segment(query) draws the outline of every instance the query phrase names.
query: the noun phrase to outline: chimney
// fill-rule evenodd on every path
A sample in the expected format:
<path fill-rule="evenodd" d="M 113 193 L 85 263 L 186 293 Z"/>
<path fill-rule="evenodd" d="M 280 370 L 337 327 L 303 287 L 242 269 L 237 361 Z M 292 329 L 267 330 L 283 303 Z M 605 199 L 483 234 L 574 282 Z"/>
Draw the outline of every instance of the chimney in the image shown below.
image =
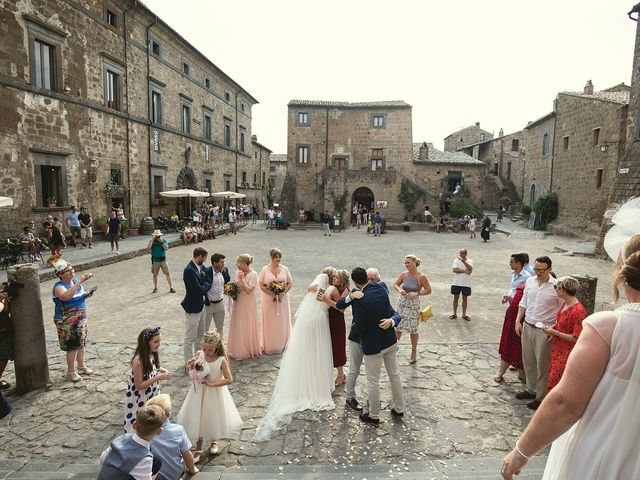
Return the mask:
<path fill-rule="evenodd" d="M 426 142 L 423 142 L 419 149 L 419 160 L 428 160 L 428 150 L 429 150 Z"/>
<path fill-rule="evenodd" d="M 584 94 L 589 95 L 593 95 L 594 93 L 594 88 L 593 84 L 591 80 L 589 80 L 584 87 L 583 92 Z"/>
<path fill-rule="evenodd" d="M 480 127 L 480 122 L 476 122 L 475 125 L 475 126 Z"/>
<path fill-rule="evenodd" d="M 502 128 L 499 131 L 499 137 L 503 137 L 504 136 L 504 132 Z"/>
<path fill-rule="evenodd" d="M 252 140 L 252 141 L 257 142 L 257 135 L 254 134 L 251 136 Z"/>

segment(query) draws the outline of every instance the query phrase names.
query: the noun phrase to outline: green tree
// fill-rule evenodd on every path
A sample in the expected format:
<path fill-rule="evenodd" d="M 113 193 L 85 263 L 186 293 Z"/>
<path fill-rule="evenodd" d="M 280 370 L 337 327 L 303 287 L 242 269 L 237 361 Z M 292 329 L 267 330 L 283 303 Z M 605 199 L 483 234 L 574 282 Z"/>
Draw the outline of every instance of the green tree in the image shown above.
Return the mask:
<path fill-rule="evenodd" d="M 557 218 L 558 214 L 558 196 L 554 191 L 538 198 L 533 206 L 533 210 L 536 214 L 536 224 L 535 228 L 539 230 L 545 230 L 548 224 Z"/>
<path fill-rule="evenodd" d="M 347 203 L 348 199 L 348 192 L 345 190 L 341 195 L 337 196 L 334 193 L 332 197 L 334 212 L 335 212 L 342 218 L 343 218 Z"/>

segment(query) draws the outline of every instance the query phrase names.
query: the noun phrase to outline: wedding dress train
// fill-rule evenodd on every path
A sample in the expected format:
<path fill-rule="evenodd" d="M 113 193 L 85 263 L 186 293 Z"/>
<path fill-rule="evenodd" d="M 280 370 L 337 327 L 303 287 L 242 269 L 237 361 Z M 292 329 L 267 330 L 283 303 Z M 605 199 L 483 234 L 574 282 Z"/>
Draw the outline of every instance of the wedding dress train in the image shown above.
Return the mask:
<path fill-rule="evenodd" d="M 268 441 L 274 432 L 281 429 L 290 423 L 294 412 L 306 410 L 321 411 L 336 408 L 331 396 L 334 389 L 332 352 L 328 316 L 328 305 L 316 299 L 316 292 L 307 292 L 295 315 L 295 322 L 289 342 L 281 361 L 280 369 L 268 409 L 257 428 L 254 441 Z M 320 273 L 314 281 L 318 289 L 328 287 L 328 276 Z"/>

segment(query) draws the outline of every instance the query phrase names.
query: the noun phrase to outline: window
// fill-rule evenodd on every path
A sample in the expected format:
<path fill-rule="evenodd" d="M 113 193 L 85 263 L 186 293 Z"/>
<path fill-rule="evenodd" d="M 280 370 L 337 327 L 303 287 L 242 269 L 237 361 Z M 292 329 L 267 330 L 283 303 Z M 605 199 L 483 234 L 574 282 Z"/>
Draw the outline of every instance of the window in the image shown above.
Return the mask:
<path fill-rule="evenodd" d="M 386 124 L 386 114 L 372 114 L 371 119 L 371 127 L 376 128 L 385 128 Z"/>
<path fill-rule="evenodd" d="M 224 94 L 224 98 L 226 102 L 230 102 L 230 93 L 227 91 L 225 91 Z"/>
<path fill-rule="evenodd" d="M 106 11 L 106 23 L 113 27 L 117 27 L 117 15 L 112 11 L 108 9 Z"/>
<path fill-rule="evenodd" d="M 210 178 L 205 178 L 205 190 L 210 193 L 212 192 L 212 179 Z"/>
<path fill-rule="evenodd" d="M 114 185 L 121 185 L 121 170 L 118 168 L 111 168 L 110 171 L 110 183 Z"/>
<path fill-rule="evenodd" d="M 297 125 L 300 126 L 310 126 L 309 116 L 309 112 L 298 112 L 297 115 Z"/>
<path fill-rule="evenodd" d="M 158 87 L 150 87 L 151 91 L 150 119 L 152 123 L 160 125 L 162 122 L 162 91 L 157 88 Z"/>
<path fill-rule="evenodd" d="M 181 102 L 181 131 L 187 134 L 191 134 L 191 104 L 187 102 L 184 98 Z"/>
<path fill-rule="evenodd" d="M 447 174 L 447 181 L 448 191 L 452 192 L 453 190 L 454 192 L 457 185 L 462 185 L 462 172 L 460 171 L 448 171 Z"/>
<path fill-rule="evenodd" d="M 253 177 L 253 181 L 254 187 L 257 183 L 257 175 L 258 174 L 254 173 Z"/>
<path fill-rule="evenodd" d="M 497 176 L 498 176 L 499 170 L 499 163 L 495 162 L 494 165 L 494 175 Z"/>
<path fill-rule="evenodd" d="M 161 48 L 160 43 L 156 40 L 152 40 L 151 43 L 151 50 L 152 54 L 158 57 L 162 56 L 161 55 Z"/>
<path fill-rule="evenodd" d="M 514 139 L 512 140 L 511 151 L 515 151 L 515 152 L 519 151 L 519 141 L 518 139 Z"/>
<path fill-rule="evenodd" d="M 600 129 L 601 128 L 594 128 L 592 132 L 592 145 L 595 146 L 599 145 Z"/>
<path fill-rule="evenodd" d="M 334 166 L 336 170 L 342 170 L 347 169 L 347 159 L 344 157 L 335 157 L 333 160 Z"/>
<path fill-rule="evenodd" d="M 245 104 L 243 103 L 241 103 L 240 108 L 241 111 L 244 112 L 245 112 Z"/>
<path fill-rule="evenodd" d="M 164 185 L 163 187 L 164 180 L 163 176 L 159 175 L 153 175 L 153 185 L 154 199 L 159 200 L 161 199 L 160 192 L 164 191 Z"/>
<path fill-rule="evenodd" d="M 381 158 L 372 158 L 371 161 L 371 170 L 374 171 L 379 170 L 383 170 L 384 168 L 384 160 Z"/>
<path fill-rule="evenodd" d="M 213 115 L 211 111 L 203 110 L 203 138 L 209 141 L 212 141 L 212 119 Z"/>
<path fill-rule="evenodd" d="M 182 60 L 182 71 L 186 76 L 190 75 L 190 65 L 186 60 Z"/>
<path fill-rule="evenodd" d="M 542 157 L 545 158 L 548 156 L 549 150 L 549 135 L 548 133 L 544 133 L 543 137 L 542 146 Z"/>
<path fill-rule="evenodd" d="M 211 89 L 211 79 L 207 76 L 205 74 L 205 78 L 204 83 L 206 89 Z"/>
<path fill-rule="evenodd" d="M 112 62 L 103 59 L 104 96 L 104 103 L 106 107 L 116 110 L 122 110 L 123 88 L 123 75 L 124 69 L 120 66 Z"/>
<path fill-rule="evenodd" d="M 36 189 L 36 205 L 46 207 L 50 205 L 61 207 L 67 205 L 67 186 L 66 157 L 60 155 L 44 154 L 35 154 L 34 162 Z"/>
<path fill-rule="evenodd" d="M 245 145 L 246 131 L 244 128 L 240 127 L 240 135 L 239 140 L 240 144 L 239 148 L 241 152 L 245 152 Z"/>
<path fill-rule="evenodd" d="M 30 64 L 30 83 L 36 87 L 54 91 L 62 91 L 62 44 L 67 33 L 48 28 L 44 25 L 27 20 Z"/>
<path fill-rule="evenodd" d="M 305 164 L 309 163 L 309 146 L 303 146 L 299 145 L 298 147 L 297 145 L 297 161 L 298 163 Z"/>
<path fill-rule="evenodd" d="M 227 118 L 224 118 L 224 145 L 227 147 L 231 147 L 231 120 Z"/>
<path fill-rule="evenodd" d="M 262 172 L 262 184 L 265 185 L 266 183 L 266 172 Z"/>
<path fill-rule="evenodd" d="M 482 133 L 480 135 L 480 139 L 481 143 L 483 141 L 485 141 L 485 135 L 486 134 Z"/>
<path fill-rule="evenodd" d="M 596 188 L 600 188 L 602 187 L 603 179 L 603 169 L 597 169 L 596 174 Z"/>
<path fill-rule="evenodd" d="M 224 182 L 225 188 L 224 186 L 225 191 L 231 191 L 231 175 L 224 175 Z"/>
<path fill-rule="evenodd" d="M 244 171 L 242 173 L 242 182 L 245 183 L 247 182 L 247 173 L 248 172 Z"/>
<path fill-rule="evenodd" d="M 566 151 L 569 149 L 569 136 L 565 136 L 564 138 L 563 136 L 563 150 Z"/>
<path fill-rule="evenodd" d="M 54 78 L 54 64 L 55 66 L 54 57 L 55 47 L 44 42 L 36 40 L 35 43 L 35 86 L 51 90 L 56 90 Z"/>
<path fill-rule="evenodd" d="M 373 148 L 375 149 L 371 149 L 371 156 L 373 157 L 377 157 L 382 158 L 384 155 L 384 149 L 378 148 Z"/>

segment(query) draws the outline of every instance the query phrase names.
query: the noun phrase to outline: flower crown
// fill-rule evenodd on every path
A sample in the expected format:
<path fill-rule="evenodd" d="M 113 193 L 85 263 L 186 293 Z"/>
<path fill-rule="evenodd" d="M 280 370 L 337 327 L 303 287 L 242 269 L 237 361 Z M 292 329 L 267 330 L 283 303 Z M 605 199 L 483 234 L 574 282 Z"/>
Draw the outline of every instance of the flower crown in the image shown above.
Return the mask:
<path fill-rule="evenodd" d="M 159 334 L 161 327 L 157 326 L 150 329 L 146 332 L 143 335 L 144 342 L 145 341 L 147 341 L 154 336 L 158 334 Z"/>

